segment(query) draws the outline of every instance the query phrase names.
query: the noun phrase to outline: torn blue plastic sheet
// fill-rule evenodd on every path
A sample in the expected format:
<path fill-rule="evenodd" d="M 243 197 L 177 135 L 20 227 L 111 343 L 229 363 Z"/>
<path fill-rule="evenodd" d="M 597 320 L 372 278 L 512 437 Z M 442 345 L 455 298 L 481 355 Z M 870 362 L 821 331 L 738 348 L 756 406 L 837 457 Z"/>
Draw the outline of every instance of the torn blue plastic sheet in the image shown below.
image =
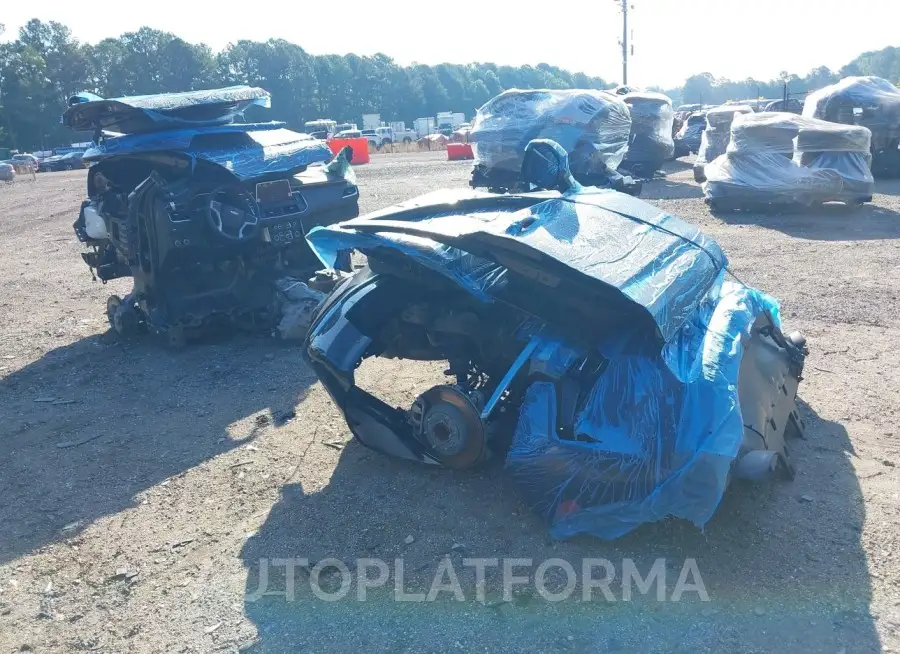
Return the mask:
<path fill-rule="evenodd" d="M 743 425 L 737 391 L 743 342 L 757 316 L 767 311 L 778 325 L 778 305 L 772 297 L 734 282 L 720 280 L 698 311 L 661 352 L 651 354 L 642 349 L 621 349 L 596 381 L 574 424 L 574 440 L 558 437 L 559 412 L 557 382 L 536 380 L 526 392 L 506 466 L 529 504 L 548 521 L 553 537 L 564 539 L 583 533 L 606 539 L 615 539 L 643 524 L 675 515 L 702 527 L 710 519 L 724 494 L 731 465 L 742 443 Z"/>

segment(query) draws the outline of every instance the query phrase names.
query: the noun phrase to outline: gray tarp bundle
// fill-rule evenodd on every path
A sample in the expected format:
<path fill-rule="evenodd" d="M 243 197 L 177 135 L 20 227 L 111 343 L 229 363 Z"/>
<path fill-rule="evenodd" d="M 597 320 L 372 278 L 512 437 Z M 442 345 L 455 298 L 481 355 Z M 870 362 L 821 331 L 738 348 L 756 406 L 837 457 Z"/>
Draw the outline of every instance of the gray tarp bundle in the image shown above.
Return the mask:
<path fill-rule="evenodd" d="M 736 116 L 731 126 L 731 138 L 726 152 L 705 167 L 706 181 L 703 186 L 704 194 L 713 204 L 760 205 L 807 205 L 837 200 L 849 203 L 870 201 L 874 183 L 869 167 L 870 131 L 862 127 L 842 125 L 782 112 L 762 112 Z"/>

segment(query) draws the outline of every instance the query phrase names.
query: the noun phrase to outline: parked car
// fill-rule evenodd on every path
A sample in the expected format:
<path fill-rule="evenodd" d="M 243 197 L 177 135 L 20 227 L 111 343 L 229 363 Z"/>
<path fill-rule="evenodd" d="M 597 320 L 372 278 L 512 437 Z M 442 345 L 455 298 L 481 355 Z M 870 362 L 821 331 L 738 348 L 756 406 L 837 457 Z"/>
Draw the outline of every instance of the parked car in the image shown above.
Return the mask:
<path fill-rule="evenodd" d="M 367 265 L 331 293 L 318 310 L 305 344 L 305 354 L 357 441 L 386 455 L 454 468 L 468 468 L 500 455 L 526 501 L 549 522 L 554 537 L 567 538 L 583 532 L 614 539 L 645 523 L 676 515 L 701 527 L 711 518 L 731 478 L 793 477 L 794 471 L 785 438 L 803 433 L 795 399 L 807 351 L 802 335 L 783 333 L 776 300 L 729 277 L 727 256 L 710 237 L 657 207 L 621 193 L 579 185 L 569 172 L 566 151 L 545 139 L 528 144 L 522 169 L 535 192 L 504 195 L 462 190 L 437 192 L 359 218 L 312 230 L 307 238 L 326 263 L 335 251 L 353 247 L 367 256 Z M 394 407 L 355 384 L 354 371 L 368 357 L 446 362 L 447 382 L 424 390 L 407 409 Z"/>
<path fill-rule="evenodd" d="M 87 166 L 83 159 L 84 152 L 71 152 L 67 154 L 61 155 L 58 159 L 54 158 L 50 165 L 50 171 L 58 171 L 80 169 L 86 168 Z"/>
<path fill-rule="evenodd" d="M 33 154 L 24 153 L 22 154 L 17 154 L 12 157 L 11 162 L 14 166 L 25 165 L 30 166 L 32 170 L 37 171 L 39 166 L 39 159 Z"/>
<path fill-rule="evenodd" d="M 359 130 L 343 130 L 334 134 L 334 138 L 343 139 L 359 138 L 363 136 L 362 132 Z"/>
<path fill-rule="evenodd" d="M 0 162 L 0 181 L 8 182 L 12 183 L 15 179 L 16 174 L 15 172 L 15 168 L 12 164 L 5 162 Z"/>
<path fill-rule="evenodd" d="M 61 158 L 63 155 L 51 155 L 46 157 L 39 159 L 38 168 L 38 172 L 51 172 L 53 169 L 54 162 Z"/>
<path fill-rule="evenodd" d="M 149 330 L 179 345 L 192 335 L 202 335 L 209 328 L 237 328 L 269 333 L 281 322 L 289 288 L 299 288 L 321 265 L 304 238 L 310 228 L 358 215 L 358 190 L 349 161 L 350 147 L 333 156 L 326 142 L 284 128 L 283 122 L 247 123 L 234 121 L 249 105 L 270 106 L 270 95 L 264 89 L 241 86 L 223 89 L 130 98 L 101 99 L 86 93 L 71 99 L 62 123 L 76 130 L 119 132 L 118 136 L 103 136 L 84 158 L 93 163 L 87 176 L 87 197 L 73 226 L 77 238 L 89 248 L 82 258 L 101 281 L 131 276 L 134 288 L 126 297 L 111 296 L 106 307 L 111 328 L 123 336 Z M 349 270 L 349 251 L 340 265 Z"/>
<path fill-rule="evenodd" d="M 803 102 L 795 98 L 789 98 L 786 103 L 783 99 L 779 100 L 774 100 L 765 105 L 764 110 L 766 112 L 786 112 L 800 115 L 803 110 Z"/>

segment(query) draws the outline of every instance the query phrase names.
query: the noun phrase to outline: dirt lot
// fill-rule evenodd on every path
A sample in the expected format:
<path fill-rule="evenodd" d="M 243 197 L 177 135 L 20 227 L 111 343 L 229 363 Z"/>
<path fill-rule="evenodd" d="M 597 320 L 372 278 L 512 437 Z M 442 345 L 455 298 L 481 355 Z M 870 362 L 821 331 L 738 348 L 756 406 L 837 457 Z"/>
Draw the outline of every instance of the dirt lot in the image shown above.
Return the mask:
<path fill-rule="evenodd" d="M 586 538 L 552 543 L 542 523 L 518 499 L 497 465 L 466 475 L 389 460 L 350 442 L 348 429 L 293 347 L 245 337 L 173 352 L 151 342 L 121 343 L 107 333 L 103 307 L 109 293 L 128 291 L 127 284 L 92 282 L 70 228 L 83 194 L 85 172 L 54 173 L 0 188 L 0 499 L 0 651 L 107 652 L 303 651 L 846 652 L 900 651 L 900 217 L 900 184 L 881 184 L 873 205 L 848 213 L 832 206 L 814 215 L 711 217 L 686 165 L 676 161 L 668 178 L 650 184 L 643 197 L 707 230 L 726 249 L 737 277 L 782 299 L 785 326 L 805 332 L 812 350 L 801 392 L 809 437 L 793 448 L 799 476 L 792 482 L 732 487 L 705 532 L 675 520 L 647 526 L 613 544 Z M 403 558 L 406 592 L 427 591 L 446 554 L 454 561 L 469 557 L 563 558 L 580 571 L 583 558 L 604 557 L 620 571 L 626 557 L 646 576 L 656 558 L 665 557 L 669 600 L 685 558 L 695 559 L 710 601 L 688 592 L 680 602 L 658 601 L 655 592 L 623 601 L 623 589 L 612 583 L 615 600 L 547 602 L 523 586 L 511 602 L 501 601 L 498 576 L 488 569 L 486 601 L 476 601 L 474 569 L 455 565 L 466 601 L 444 592 L 436 602 L 393 602 L 393 583 L 359 603 L 355 588 L 343 601 L 325 602 L 311 595 L 304 571 L 297 570 L 295 598 L 271 595 L 255 601 L 263 559 Z M 373 210 L 428 190 L 465 184 L 469 168 L 436 154 L 380 157 L 359 170 L 363 210 Z M 363 385 L 376 386 L 400 405 L 427 386 L 432 369 L 370 361 L 361 374 Z M 269 590 L 287 590 L 284 573 L 271 568 Z"/>

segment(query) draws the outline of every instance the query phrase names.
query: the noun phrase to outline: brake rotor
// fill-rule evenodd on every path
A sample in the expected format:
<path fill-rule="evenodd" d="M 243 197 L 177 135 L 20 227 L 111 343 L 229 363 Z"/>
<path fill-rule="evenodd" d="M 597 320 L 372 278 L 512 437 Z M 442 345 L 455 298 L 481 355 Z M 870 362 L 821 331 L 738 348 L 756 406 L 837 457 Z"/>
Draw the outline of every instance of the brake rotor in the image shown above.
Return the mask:
<path fill-rule="evenodd" d="M 477 407 L 464 393 L 454 387 L 445 385 L 431 388 L 420 396 L 414 404 L 413 412 L 417 417 L 422 438 L 433 450 L 441 462 L 448 467 L 459 469 L 471 467 L 484 458 L 486 447 L 485 427 Z"/>

